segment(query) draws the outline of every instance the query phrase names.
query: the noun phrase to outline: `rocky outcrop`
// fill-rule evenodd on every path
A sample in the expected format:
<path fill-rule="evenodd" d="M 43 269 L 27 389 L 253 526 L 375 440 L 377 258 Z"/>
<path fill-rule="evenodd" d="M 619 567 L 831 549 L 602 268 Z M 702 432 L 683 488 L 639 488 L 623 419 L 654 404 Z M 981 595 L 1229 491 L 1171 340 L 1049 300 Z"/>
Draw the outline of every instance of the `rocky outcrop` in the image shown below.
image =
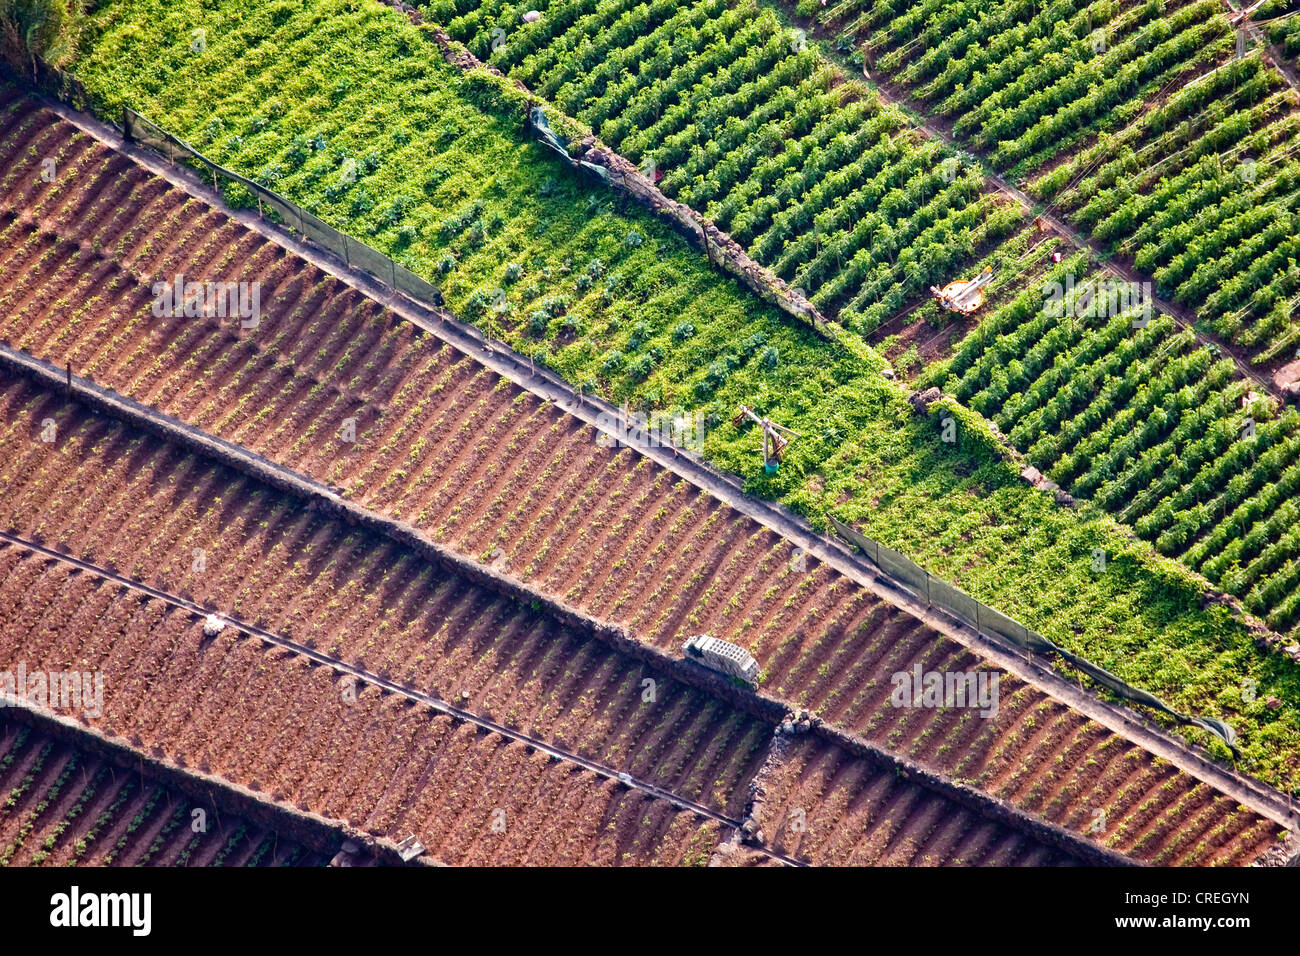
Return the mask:
<path fill-rule="evenodd" d="M 1300 358 L 1279 369 L 1274 375 L 1273 383 L 1282 395 L 1294 402 L 1300 402 Z"/>
<path fill-rule="evenodd" d="M 912 393 L 908 398 L 916 414 L 921 415 L 927 414 L 930 405 L 944 397 L 939 388 L 932 386 L 921 391 Z"/>

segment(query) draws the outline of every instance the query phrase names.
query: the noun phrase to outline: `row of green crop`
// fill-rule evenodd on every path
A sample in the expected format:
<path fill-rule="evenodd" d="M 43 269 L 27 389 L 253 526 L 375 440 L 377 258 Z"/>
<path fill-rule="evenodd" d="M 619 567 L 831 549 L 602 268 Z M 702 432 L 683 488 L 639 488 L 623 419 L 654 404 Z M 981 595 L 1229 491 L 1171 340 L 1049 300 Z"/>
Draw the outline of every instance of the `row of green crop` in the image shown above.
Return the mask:
<path fill-rule="evenodd" d="M 1021 220 L 1007 205 L 986 195 L 981 174 L 932 141 L 918 141 L 897 109 L 884 109 L 857 81 L 843 82 L 843 76 L 754 0 L 565 1 L 544 5 L 541 20 L 526 24 L 520 17 L 536 4 L 489 0 L 432 0 L 425 12 L 476 53 L 586 124 L 610 145 L 638 164 L 652 164 L 664 192 L 704 212 L 792 285 L 806 290 L 815 305 L 854 328 L 873 329 L 938 283 L 957 274 L 979 248 L 1014 232 Z"/>
<path fill-rule="evenodd" d="M 928 104 L 953 120 L 956 134 L 991 152 L 996 166 L 1023 171 L 1043 163 L 1092 131 L 1130 119 L 1141 110 L 1143 95 L 1154 82 L 1162 84 L 1218 50 L 1228 30 L 1212 0 L 1182 3 L 1151 0 L 1125 7 L 1116 0 L 1064 0 L 1043 4 L 1011 0 L 990 11 L 984 4 L 913 0 L 889 16 L 889 4 L 872 4 L 872 15 L 851 26 L 845 21 L 855 4 L 842 4 L 823 10 L 805 2 L 798 9 L 838 33 L 842 44 L 868 56 L 885 76 L 908 85 Z"/>
<path fill-rule="evenodd" d="M 1044 195 L 1055 193 L 1058 206 L 1071 212 L 1077 221 L 1154 276 L 1160 287 L 1175 300 L 1195 307 L 1218 334 L 1251 350 L 1258 362 L 1277 358 L 1300 341 L 1300 329 L 1294 319 L 1295 300 L 1300 291 L 1300 222 L 1292 212 L 1300 194 L 1300 165 L 1295 158 L 1300 120 L 1294 110 L 1294 96 L 1275 73 L 1254 56 L 1228 64 L 1177 94 L 1130 129 L 1061 166 L 1037 185 Z"/>
<path fill-rule="evenodd" d="M 1121 100 L 1131 114 L 1142 100 L 1123 98 L 1221 51 L 1226 29 L 1211 3 L 1121 5 L 1105 0 L 1099 3 L 1007 4 L 987 17 L 978 5 L 922 2 L 892 14 L 876 4 L 857 28 L 876 27 L 867 46 L 883 53 L 878 66 L 916 85 L 957 121 L 954 128 L 1004 167 L 1044 145 L 1059 149 L 1068 144 L 1080 116 L 1101 122 Z M 1269 345 L 1286 338 L 1291 318 L 1287 296 L 1300 282 L 1300 274 L 1281 269 L 1296 242 L 1287 200 L 1296 194 L 1297 165 L 1262 166 L 1262 182 L 1248 186 L 1237 169 L 1224 170 L 1218 154 L 1267 123 L 1278 107 L 1279 76 L 1248 57 L 1184 91 L 1144 123 L 1154 134 L 1139 138 L 1139 148 L 1150 152 L 1184 145 L 1218 163 L 1218 195 L 1192 189 L 1186 177 L 1177 177 L 1144 194 L 1115 189 L 1101 195 L 1120 206 L 1095 230 L 1100 239 L 1123 235 L 1116 222 L 1142 223 L 1129 238 L 1140 242 L 1136 262 L 1183 301 L 1209 301 L 1224 310 L 1246 296 L 1265 319 L 1248 325 L 1237 310 L 1217 322 L 1218 331 L 1247 345 Z M 805 167 L 776 191 L 805 197 L 800 205 L 777 214 L 751 247 L 785 278 L 819 289 L 815 302 L 837 301 L 843 288 L 861 287 L 850 312 L 875 293 L 872 259 L 859 250 L 892 246 L 901 224 L 905 242 L 917 234 L 882 197 L 891 177 L 918 192 L 938 150 L 905 150 L 871 130 L 872 117 L 854 116 L 862 149 L 840 176 L 868 183 L 849 195 L 836 176 Z M 1026 384 L 1024 366 L 1066 355 L 1069 330 L 1057 324 L 1045 341 L 1038 341 L 1052 318 L 1043 312 L 983 360 L 981 389 L 958 395 L 986 414 L 1007 398 L 1028 421 L 1003 413 L 999 423 L 1016 431 L 1032 458 L 1082 494 L 1096 494 L 1109 509 L 1137 516 L 1125 496 L 1145 493 L 1151 462 L 1178 451 L 1193 425 L 1174 426 L 1171 408 L 1160 408 L 1141 435 L 1115 439 L 1119 421 L 1131 427 L 1139 405 L 1094 434 L 1101 408 L 1122 406 L 1131 396 L 1104 392 L 1076 422 L 1052 419 L 1013 391 Z M 1281 628 L 1295 622 L 1297 567 L 1287 563 L 1258 584 L 1259 570 L 1215 577 Z M 524 54 L 493 53 L 502 64 L 532 62 L 545 49 L 548 64 L 564 64 L 572 53 L 573 4 L 564 4 L 554 24 L 527 32 Z M 473 7 L 459 0 L 455 22 L 471 43 L 474 30 L 501 30 L 518 11 L 510 5 Z M 1108 354 L 1103 367 L 1129 384 L 1141 380 L 1145 367 L 1121 347 Z M 1220 397 L 1244 389 L 1226 360 L 1196 383 Z M 1178 555 L 1190 544 L 1186 517 L 1155 535 L 1162 552 Z M 1199 120 L 1217 96 L 1233 94 L 1239 109 L 1207 131 Z M 1068 386 L 1081 395 L 1102 385 L 1103 373 L 1077 375 Z M 993 212 L 973 196 L 963 215 L 974 221 Z M 927 250 L 950 250 L 961 241 L 949 230 Z M 777 202 L 770 185 L 754 190 L 757 205 Z M 1144 340 L 1164 342 L 1169 330 L 1159 322 Z M 661 5 L 665 17 L 682 16 L 696 8 Z M 1052 174 L 1059 190 L 1077 163 Z M 842 4 L 822 16 L 829 23 L 848 12 Z M 1058 464 L 1060 449 L 1077 445 L 1068 463 Z M 1133 474 L 1124 471 L 1140 454 L 1145 463 Z M 1292 555 L 1275 547 L 1268 558 L 1275 562 Z M 1023 436 L 1028 423 L 1039 431 L 1032 441 Z M 749 222 L 742 222 L 738 237 L 750 239 Z M 1056 368 L 1036 388 L 1060 377 Z M 1083 461 L 1091 462 L 1088 475 L 1078 474 Z M 1207 352 L 1188 360 L 1205 364 Z"/>
<path fill-rule="evenodd" d="M 1295 534 L 1294 493 L 1300 485 L 1300 413 L 1277 414 L 1271 401 L 1252 396 L 1230 359 L 1219 359 L 1165 316 L 1149 319 L 1130 309 L 1076 256 L 1049 270 L 1039 284 L 989 314 L 947 362 L 932 367 L 925 375 L 959 400 L 992 420 L 1031 461 L 1073 494 L 1090 497 L 1129 524 L 1161 552 L 1176 557 L 1238 597 L 1276 628 L 1288 629 L 1300 619 L 1300 535 Z M 1054 307 L 1046 282 L 1058 292 L 1073 280 L 1077 294 Z M 1090 303 L 1082 293 L 1099 293 Z"/>
<path fill-rule="evenodd" d="M 92 40 L 75 71 L 108 111 L 126 102 L 231 168 L 256 176 L 278 169 L 277 190 L 440 282 L 450 307 L 521 349 L 540 353 L 572 381 L 639 406 L 704 412 L 711 424 L 704 452 L 717 466 L 747 476 L 751 492 L 781 500 L 821 527 L 831 509 L 982 599 L 1184 710 L 1220 715 L 1238 727 L 1250 769 L 1280 784 L 1296 781 L 1300 736 L 1295 719 L 1300 682 L 1288 663 L 1262 653 L 1224 607 L 1201 608 L 1202 585 L 1095 510 L 1066 511 L 1020 481 L 973 429 L 945 443 L 941 420 L 915 417 L 901 390 L 878 375 L 882 360 L 850 336 L 829 345 L 720 277 L 686 242 L 634 207 L 620 211 L 601 184 L 575 178 L 550 152 L 524 139 L 521 95 L 508 85 L 454 72 L 404 16 L 369 0 L 323 0 L 309 9 L 284 0 L 250 8 L 230 1 L 204 6 L 193 0 L 107 0 L 92 17 Z M 777 474 L 763 473 L 752 430 L 728 424 L 741 402 L 800 432 Z M 1277 713 L 1239 693 L 1246 678 L 1289 702 Z M 374 156 L 350 183 L 337 175 L 348 159 Z M 197 56 L 189 47 L 195 26 L 207 29 L 207 51 Z M 1094 549 L 1112 556 L 1104 573 L 1092 571 Z"/>
<path fill-rule="evenodd" d="M 1147 0 L 1127 5 L 1114 0 L 1007 1 L 995 4 L 900 0 L 873 4 L 855 0 L 827 6 L 804 0 L 795 9 L 834 32 L 842 49 L 870 58 L 880 72 L 952 122 L 954 135 L 981 151 L 994 166 L 1028 180 L 1028 190 L 1153 276 L 1162 294 L 1197 311 L 1225 339 L 1244 347 L 1259 363 L 1278 359 L 1300 343 L 1300 324 L 1293 319 L 1300 290 L 1300 223 L 1292 214 L 1297 201 L 1295 98 L 1276 70 L 1254 55 L 1235 60 L 1237 39 L 1216 0 Z"/>

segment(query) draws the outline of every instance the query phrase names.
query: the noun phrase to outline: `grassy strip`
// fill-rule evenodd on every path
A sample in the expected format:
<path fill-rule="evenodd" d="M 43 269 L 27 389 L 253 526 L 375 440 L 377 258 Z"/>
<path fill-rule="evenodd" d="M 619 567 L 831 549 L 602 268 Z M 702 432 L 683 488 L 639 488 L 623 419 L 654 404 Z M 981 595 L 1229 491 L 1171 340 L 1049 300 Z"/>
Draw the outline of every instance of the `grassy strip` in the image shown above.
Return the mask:
<path fill-rule="evenodd" d="M 1045 494 L 1026 487 L 959 413 L 956 444 L 941 441 L 940 413 L 916 418 L 899 388 L 876 374 L 882 360 L 869 348 L 826 345 L 713 272 L 684 241 L 637 210 L 619 211 L 603 188 L 572 176 L 540 146 L 523 140 L 521 96 L 506 83 L 456 73 L 440 61 L 433 44 L 399 14 L 370 0 L 318 0 L 310 6 L 110 0 L 93 15 L 91 36 L 76 72 L 105 107 L 128 103 L 226 165 L 266 181 L 336 226 L 373 244 L 442 284 L 450 307 L 524 351 L 539 353 L 571 380 L 641 406 L 704 411 L 711 419 L 705 454 L 718 466 L 747 476 L 749 491 L 786 502 L 821 527 L 830 508 L 974 594 L 1181 709 L 1228 718 L 1243 736 L 1244 768 L 1278 785 L 1296 785 L 1300 679 L 1291 663 L 1258 652 L 1246 630 L 1224 608 L 1201 609 L 1201 583 L 1095 509 L 1062 510 Z M 743 400 L 802 433 L 777 475 L 763 475 L 752 430 L 736 431 L 727 421 Z M 1105 572 L 1092 571 L 1095 548 L 1108 552 Z M 1270 693 L 1288 702 L 1277 712 L 1263 706 Z M 203 53 L 191 50 L 197 28 L 206 30 Z M 1255 681 L 1256 697 L 1242 693 L 1245 680 Z"/>

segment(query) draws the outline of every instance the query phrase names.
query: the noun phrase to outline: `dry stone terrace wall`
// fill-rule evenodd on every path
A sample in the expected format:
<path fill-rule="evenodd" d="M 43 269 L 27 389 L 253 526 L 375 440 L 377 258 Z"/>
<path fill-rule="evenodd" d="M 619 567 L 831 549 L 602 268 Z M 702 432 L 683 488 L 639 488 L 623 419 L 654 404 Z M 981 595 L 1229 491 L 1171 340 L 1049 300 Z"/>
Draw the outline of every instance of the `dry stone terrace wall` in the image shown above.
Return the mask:
<path fill-rule="evenodd" d="M 19 173 L 0 182 L 0 226 L 5 242 L 4 337 L 54 362 L 68 362 L 121 392 L 336 487 L 367 510 L 404 519 L 459 553 L 483 560 L 592 615 L 627 627 L 640 640 L 673 652 L 685 634 L 704 631 L 748 646 L 769 673 L 768 690 L 820 712 L 828 721 L 1019 805 L 1033 808 L 1054 795 L 1056 818 L 1077 828 L 1089 821 L 1080 794 L 1112 794 L 1132 813 L 1151 796 L 1170 809 L 1193 781 L 1127 746 L 1102 728 L 1009 678 L 1002 683 L 1003 707 L 991 722 L 956 711 L 889 708 L 889 674 L 915 666 L 970 670 L 980 665 L 973 655 L 791 548 L 789 544 L 631 451 L 598 446 L 593 431 L 433 340 L 215 212 L 174 191 L 60 123 L 32 124 L 19 145 L 37 136 L 76 172 L 52 185 Z M 218 319 L 156 320 L 150 313 L 152 281 L 182 271 L 188 279 L 263 280 L 264 324 L 253 333 Z M 341 443 L 337 433 L 344 417 L 357 418 L 357 443 Z M 1156 785 L 1171 776 L 1182 782 L 1168 791 Z"/>

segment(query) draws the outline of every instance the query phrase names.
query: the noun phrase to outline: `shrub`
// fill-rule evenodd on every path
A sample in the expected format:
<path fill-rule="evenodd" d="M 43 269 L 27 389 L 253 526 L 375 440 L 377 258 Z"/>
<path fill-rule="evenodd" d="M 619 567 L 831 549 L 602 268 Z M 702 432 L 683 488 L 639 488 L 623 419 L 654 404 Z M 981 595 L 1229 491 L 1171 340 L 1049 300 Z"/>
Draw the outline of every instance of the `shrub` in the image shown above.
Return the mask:
<path fill-rule="evenodd" d="M 81 30 L 84 11 L 80 0 L 0 0 L 0 56 L 18 75 L 29 73 L 36 79 L 38 61 L 54 67 L 62 66 L 74 55 Z"/>
<path fill-rule="evenodd" d="M 619 373 L 625 366 L 626 362 L 625 357 L 621 351 L 614 350 L 608 353 L 602 363 L 602 371 L 607 375 L 613 375 Z"/>

